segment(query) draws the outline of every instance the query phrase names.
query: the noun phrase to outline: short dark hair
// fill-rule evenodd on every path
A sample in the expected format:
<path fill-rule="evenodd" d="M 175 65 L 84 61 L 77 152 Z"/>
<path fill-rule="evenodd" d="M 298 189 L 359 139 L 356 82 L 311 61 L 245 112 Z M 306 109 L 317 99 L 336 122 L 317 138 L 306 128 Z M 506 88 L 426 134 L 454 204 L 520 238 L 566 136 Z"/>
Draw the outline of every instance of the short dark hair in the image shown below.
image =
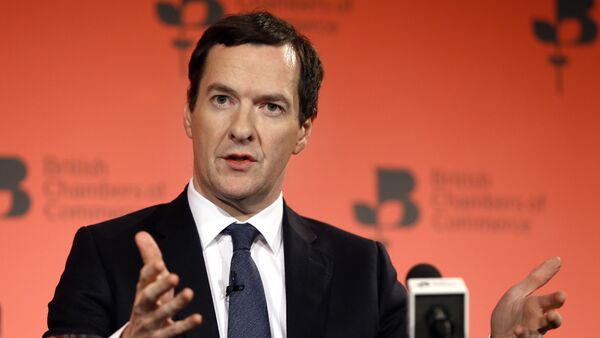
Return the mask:
<path fill-rule="evenodd" d="M 323 76 L 323 68 L 317 52 L 306 37 L 298 33 L 292 25 L 283 20 L 278 18 L 267 12 L 255 12 L 251 13 L 224 17 L 207 29 L 198 42 L 193 52 L 189 63 L 188 72 L 189 86 L 187 94 L 188 107 L 192 112 L 196 105 L 200 83 L 209 50 L 215 45 L 222 44 L 229 47 L 245 44 L 252 44 L 278 46 L 290 44 L 297 56 L 300 66 L 300 76 L 298 86 L 298 90 L 300 105 L 299 119 L 301 124 L 308 119 L 314 119 L 317 114 L 318 95 Z"/>

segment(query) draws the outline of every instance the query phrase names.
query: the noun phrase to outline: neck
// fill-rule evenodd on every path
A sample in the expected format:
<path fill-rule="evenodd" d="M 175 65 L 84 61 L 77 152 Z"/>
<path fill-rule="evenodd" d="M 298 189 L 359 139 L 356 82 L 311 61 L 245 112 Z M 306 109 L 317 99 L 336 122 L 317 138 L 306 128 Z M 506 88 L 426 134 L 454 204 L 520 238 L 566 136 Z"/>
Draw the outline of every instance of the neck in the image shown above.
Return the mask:
<path fill-rule="evenodd" d="M 194 176 L 193 183 L 194 187 L 197 192 L 233 217 L 242 222 L 247 220 L 272 204 L 279 197 L 279 193 L 273 196 L 269 196 L 268 198 L 260 198 L 260 199 L 248 197 L 248 198 L 235 199 L 218 196 L 205 192 L 198 183 Z"/>

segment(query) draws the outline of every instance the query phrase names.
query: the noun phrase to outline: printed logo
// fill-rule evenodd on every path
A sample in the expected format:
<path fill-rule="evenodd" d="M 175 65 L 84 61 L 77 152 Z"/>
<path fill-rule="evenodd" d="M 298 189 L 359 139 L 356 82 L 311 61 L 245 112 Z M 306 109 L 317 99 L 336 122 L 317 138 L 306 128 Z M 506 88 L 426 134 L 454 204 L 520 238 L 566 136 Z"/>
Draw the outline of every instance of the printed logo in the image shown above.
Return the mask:
<path fill-rule="evenodd" d="M 563 78 L 562 69 L 567 64 L 568 59 L 564 52 L 565 47 L 591 44 L 596 38 L 597 34 L 597 27 L 596 22 L 588 15 L 594 4 L 594 0 L 556 0 L 556 17 L 554 21 L 541 20 L 537 19 L 533 21 L 533 29 L 536 37 L 543 43 L 552 44 L 555 48 L 548 60 L 556 68 L 556 86 L 558 94 L 563 92 Z M 579 27 L 579 34 L 575 37 L 567 39 L 561 39 L 561 30 L 567 22 L 575 22 Z"/>
<path fill-rule="evenodd" d="M 16 158 L 6 157 L 0 157 L 0 193 L 9 192 L 11 202 L 7 212 L 0 216 L 1 217 L 11 217 L 22 216 L 29 210 L 30 204 L 30 199 L 28 194 L 19 186 L 26 176 L 27 172 L 25 164 L 20 160 Z"/>
<path fill-rule="evenodd" d="M 173 47 L 180 51 L 180 63 L 183 73 L 185 74 L 186 53 L 193 45 L 198 36 L 188 37 L 189 33 L 202 29 L 214 23 L 223 16 L 223 7 L 219 0 L 181 0 L 179 4 L 174 4 L 170 2 L 159 1 L 156 6 L 157 12 L 159 19 L 163 24 L 177 28 L 177 35 L 172 42 Z M 205 13 L 199 16 L 193 14 L 200 14 L 201 11 Z"/>
<path fill-rule="evenodd" d="M 381 216 L 382 208 L 390 203 L 396 204 L 400 207 L 402 211 L 396 220 L 392 221 L 392 225 L 399 227 L 408 227 L 415 224 L 419 216 L 419 209 L 411 198 L 411 194 L 415 187 L 415 180 L 413 175 L 407 170 L 395 169 L 377 169 L 377 183 L 378 191 L 377 204 L 373 206 L 366 203 L 357 203 L 353 206 L 356 219 L 365 226 L 379 226 L 381 223 Z"/>

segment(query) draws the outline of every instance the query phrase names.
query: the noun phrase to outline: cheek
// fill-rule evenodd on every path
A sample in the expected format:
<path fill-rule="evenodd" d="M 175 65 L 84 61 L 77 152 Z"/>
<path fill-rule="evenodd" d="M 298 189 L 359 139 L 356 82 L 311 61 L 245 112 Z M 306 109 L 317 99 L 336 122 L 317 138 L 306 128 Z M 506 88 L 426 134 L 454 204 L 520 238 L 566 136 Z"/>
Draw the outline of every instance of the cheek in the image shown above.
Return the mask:
<path fill-rule="evenodd" d="M 271 152 L 281 160 L 286 159 L 291 155 L 296 147 L 297 139 L 297 129 L 289 129 L 286 131 L 272 136 L 269 140 L 268 144 L 272 147 Z"/>
<path fill-rule="evenodd" d="M 209 134 L 207 134 L 208 131 L 201 129 L 203 128 L 195 127 L 193 131 L 193 143 L 194 153 L 196 157 L 196 160 L 200 162 L 199 164 L 207 162 L 208 158 L 207 157 L 212 153 L 214 153 L 214 147 L 211 141 L 211 138 Z"/>
<path fill-rule="evenodd" d="M 223 131 L 223 124 L 218 121 L 208 120 L 206 118 L 202 119 L 198 119 L 194 125 L 193 133 L 194 132 L 195 143 L 199 146 L 205 147 L 205 151 L 209 150 L 211 147 L 215 147 L 220 141 L 222 139 Z"/>

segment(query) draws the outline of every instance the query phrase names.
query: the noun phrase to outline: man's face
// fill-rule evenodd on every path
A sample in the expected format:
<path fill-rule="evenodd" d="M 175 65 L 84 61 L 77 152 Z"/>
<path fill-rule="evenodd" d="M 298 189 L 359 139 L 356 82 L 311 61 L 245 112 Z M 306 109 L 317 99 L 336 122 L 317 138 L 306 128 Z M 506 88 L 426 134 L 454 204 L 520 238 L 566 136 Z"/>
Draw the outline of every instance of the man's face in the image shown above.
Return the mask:
<path fill-rule="evenodd" d="M 273 202 L 281 191 L 287 164 L 291 155 L 299 153 L 305 146 L 312 127 L 311 120 L 299 124 L 299 101 L 298 92 L 299 66 L 293 49 L 288 44 L 280 47 L 247 44 L 231 47 L 216 45 L 210 49 L 200 83 L 197 103 L 193 113 L 186 109 L 184 123 L 187 135 L 193 140 L 194 160 L 194 185 L 201 194 L 218 205 L 233 208 L 244 213 L 255 213 Z"/>

